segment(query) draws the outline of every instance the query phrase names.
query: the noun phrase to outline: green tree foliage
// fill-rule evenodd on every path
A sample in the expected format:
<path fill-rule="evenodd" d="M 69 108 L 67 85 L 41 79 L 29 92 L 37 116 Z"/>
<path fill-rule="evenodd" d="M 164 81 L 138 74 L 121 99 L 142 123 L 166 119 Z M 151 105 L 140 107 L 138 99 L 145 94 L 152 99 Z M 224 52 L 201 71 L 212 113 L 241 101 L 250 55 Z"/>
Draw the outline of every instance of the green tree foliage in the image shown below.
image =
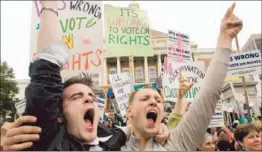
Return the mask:
<path fill-rule="evenodd" d="M 15 96 L 18 92 L 17 82 L 15 81 L 15 77 L 14 72 L 12 68 L 8 66 L 8 64 L 4 61 L 5 62 L 1 62 L 1 68 L 0 83 L 1 81 L 0 90 L 0 115 L 2 119 L 3 120 L 7 113 L 12 117 L 12 121 L 13 120 L 16 113 L 15 102 L 18 100 L 14 98 L 16 97 Z"/>

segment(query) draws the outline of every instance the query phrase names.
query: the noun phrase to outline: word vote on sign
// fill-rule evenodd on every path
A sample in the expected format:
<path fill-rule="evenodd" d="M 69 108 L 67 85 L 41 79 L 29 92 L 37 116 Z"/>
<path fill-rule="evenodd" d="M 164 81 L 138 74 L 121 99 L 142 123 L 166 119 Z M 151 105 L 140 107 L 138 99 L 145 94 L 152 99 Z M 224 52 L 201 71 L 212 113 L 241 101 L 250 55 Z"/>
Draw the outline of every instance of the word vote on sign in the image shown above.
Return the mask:
<path fill-rule="evenodd" d="M 59 17 L 58 26 L 60 26 L 61 31 L 62 35 L 61 40 L 63 40 L 70 50 L 70 56 L 68 64 L 63 68 L 62 73 L 62 77 L 69 77 L 78 74 L 81 72 L 97 73 L 102 72 L 103 37 L 102 28 L 102 1 L 85 1 L 79 0 L 75 1 L 71 0 L 71 1 L 60 0 L 58 8 Z M 32 16 L 31 37 L 31 46 L 30 57 L 36 55 L 37 50 L 37 46 L 38 32 L 41 27 L 40 22 L 40 17 L 41 5 L 39 0 L 33 2 Z"/>

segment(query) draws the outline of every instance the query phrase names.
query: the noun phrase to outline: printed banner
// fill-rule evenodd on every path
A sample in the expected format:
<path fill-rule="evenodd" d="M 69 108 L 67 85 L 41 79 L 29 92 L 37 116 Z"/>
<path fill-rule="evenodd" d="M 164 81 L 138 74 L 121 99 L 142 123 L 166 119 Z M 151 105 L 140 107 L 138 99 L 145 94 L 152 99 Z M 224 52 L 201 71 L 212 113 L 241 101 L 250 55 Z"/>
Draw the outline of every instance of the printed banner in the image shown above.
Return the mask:
<path fill-rule="evenodd" d="M 104 19 L 105 41 L 105 54 L 112 56 L 153 56 L 153 48 L 151 44 L 150 23 L 146 11 L 140 10 L 137 8 L 130 8 L 116 7 L 109 5 L 104 5 Z"/>
<path fill-rule="evenodd" d="M 222 105 L 221 103 L 217 103 L 215 111 L 215 114 L 214 114 L 210 123 L 208 127 L 209 128 L 219 127 L 223 127 L 225 126 L 224 123 L 224 119 L 223 114 Z"/>
<path fill-rule="evenodd" d="M 191 61 L 190 41 L 189 35 L 188 35 L 181 33 L 170 30 L 168 32 L 168 45 L 167 56 L 174 59 L 179 62 L 187 61 Z"/>
<path fill-rule="evenodd" d="M 86 72 L 91 73 L 94 78 L 98 81 L 101 81 L 101 75 L 103 71 L 102 65 L 103 43 L 102 8 L 102 1 L 84 1 L 80 0 L 74 1 L 70 1 L 60 0 L 58 9 L 59 17 L 58 26 L 60 26 L 61 31 L 62 35 L 61 39 L 66 43 L 71 53 L 68 65 L 65 66 L 61 72 L 63 78 L 68 78 L 72 76 L 77 75 L 81 72 Z M 39 0 L 33 2 L 32 14 L 31 37 L 31 46 L 30 57 L 34 56 L 37 51 L 37 46 L 38 32 L 41 27 L 40 22 L 40 17 L 41 5 Z"/>
<path fill-rule="evenodd" d="M 110 82 L 113 89 L 114 94 L 122 116 L 125 116 L 126 112 L 126 109 L 128 105 L 128 101 L 129 95 L 132 91 L 134 86 L 133 87 L 133 83 L 132 78 L 131 78 L 129 73 L 125 72 L 126 73 L 121 73 L 117 74 L 109 75 Z"/>
<path fill-rule="evenodd" d="M 167 59 L 166 64 L 164 71 L 163 80 L 162 80 L 164 92 L 164 97 L 166 101 L 169 101 L 176 102 L 177 96 L 178 87 L 179 87 L 178 73 L 181 72 L 184 78 L 187 82 L 194 83 L 194 86 L 186 93 L 184 98 L 188 101 L 192 101 L 195 97 L 200 88 L 198 84 L 204 79 L 205 75 L 205 66 L 203 62 L 192 62 L 182 63 L 176 62 L 168 58 Z"/>
<path fill-rule="evenodd" d="M 253 75 L 257 75 L 261 74 L 261 53 L 258 51 L 247 51 L 249 52 L 238 53 L 240 54 L 235 54 L 231 55 L 230 60 L 230 62 L 228 68 L 227 76 L 238 76 Z"/>

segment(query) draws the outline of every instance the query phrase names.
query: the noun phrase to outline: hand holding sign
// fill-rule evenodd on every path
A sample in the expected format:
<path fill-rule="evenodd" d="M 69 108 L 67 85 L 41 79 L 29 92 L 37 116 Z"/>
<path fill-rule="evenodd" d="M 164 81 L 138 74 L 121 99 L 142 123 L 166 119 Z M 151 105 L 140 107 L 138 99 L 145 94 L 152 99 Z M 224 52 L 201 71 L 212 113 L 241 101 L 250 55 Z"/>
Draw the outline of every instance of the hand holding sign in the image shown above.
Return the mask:
<path fill-rule="evenodd" d="M 229 7 L 222 21 L 222 23 L 220 29 L 221 34 L 225 37 L 232 39 L 236 37 L 237 35 L 241 30 L 243 26 L 242 20 L 241 20 L 233 14 L 234 9 L 235 7 L 235 3 L 233 3 L 231 7 Z"/>
<path fill-rule="evenodd" d="M 184 96 L 186 92 L 190 90 L 193 85 L 193 83 L 189 83 L 185 81 L 183 77 L 181 71 L 179 74 L 179 82 L 178 97 L 179 99 L 183 99 Z"/>

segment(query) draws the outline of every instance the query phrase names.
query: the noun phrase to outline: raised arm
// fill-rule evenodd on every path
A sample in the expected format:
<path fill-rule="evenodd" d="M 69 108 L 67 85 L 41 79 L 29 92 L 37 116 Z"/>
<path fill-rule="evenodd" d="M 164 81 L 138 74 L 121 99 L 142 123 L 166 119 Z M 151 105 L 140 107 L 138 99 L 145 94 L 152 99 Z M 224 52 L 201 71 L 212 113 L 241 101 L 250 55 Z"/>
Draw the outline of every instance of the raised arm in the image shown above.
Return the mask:
<path fill-rule="evenodd" d="M 185 111 L 188 104 L 188 102 L 185 102 L 183 101 L 185 93 L 190 90 L 193 85 L 193 83 L 189 83 L 185 82 L 184 77 L 183 79 L 182 73 L 179 73 L 179 82 L 178 97 L 175 106 L 173 110 L 170 114 L 168 118 L 168 128 L 175 128 L 179 123 L 182 119 L 182 117 Z"/>
<path fill-rule="evenodd" d="M 42 12 L 40 17 L 40 21 L 41 27 L 39 32 L 38 45 L 38 51 L 37 55 L 33 58 L 32 62 L 29 68 L 29 75 L 31 79 L 30 83 L 26 89 L 25 94 L 27 103 L 24 115 L 31 115 L 37 117 L 37 121 L 34 125 L 38 126 L 42 128 L 42 132 L 40 135 L 40 140 L 34 144 L 31 150 L 46 150 L 52 140 L 56 134 L 58 130 L 57 121 L 60 111 L 60 102 L 63 90 L 63 86 L 62 81 L 60 74 L 60 70 L 67 61 L 69 52 L 66 46 L 62 40 L 58 30 L 58 17 L 56 13 L 58 1 L 42 1 Z"/>
<path fill-rule="evenodd" d="M 37 51 L 39 51 L 44 48 L 50 43 L 61 39 L 61 35 L 59 30 L 58 17 L 55 13 L 49 10 L 42 10 L 42 12 L 40 18 L 40 23 L 41 27 L 39 31 L 37 45 Z M 51 9 L 57 12 L 58 2 L 54 0 L 52 1 L 41 1 L 41 8 Z"/>
<path fill-rule="evenodd" d="M 233 15 L 235 4 L 233 4 L 227 11 L 222 22 L 219 36 L 217 44 L 217 50 L 215 51 L 205 77 L 200 88 L 201 88 L 194 101 L 178 126 L 170 132 L 170 138 L 165 146 L 167 150 L 191 151 L 196 149 L 200 143 L 212 118 L 215 108 L 216 104 L 219 99 L 220 94 L 223 83 L 226 76 L 229 60 L 231 52 L 231 47 L 233 38 L 237 35 L 242 28 L 242 21 Z"/>

